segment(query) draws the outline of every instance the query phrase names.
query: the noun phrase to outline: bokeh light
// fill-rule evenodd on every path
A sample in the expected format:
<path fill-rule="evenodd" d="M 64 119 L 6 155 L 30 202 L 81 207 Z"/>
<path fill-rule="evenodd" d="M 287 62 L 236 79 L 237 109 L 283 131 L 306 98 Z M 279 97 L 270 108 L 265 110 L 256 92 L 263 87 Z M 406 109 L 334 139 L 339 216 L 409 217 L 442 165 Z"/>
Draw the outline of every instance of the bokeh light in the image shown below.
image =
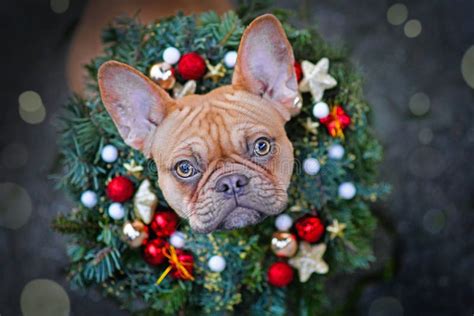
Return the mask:
<path fill-rule="evenodd" d="M 399 300 L 393 297 L 382 297 L 373 301 L 370 307 L 368 315 L 371 316 L 403 316 L 404 312 L 403 308 Z"/>
<path fill-rule="evenodd" d="M 412 113 L 413 114 L 417 116 L 422 116 L 428 113 L 428 112 L 430 108 L 430 98 L 425 94 L 420 92 L 415 94 L 410 98 L 409 103 L 409 108 Z"/>
<path fill-rule="evenodd" d="M 422 30 L 422 25 L 420 21 L 415 19 L 412 19 L 407 22 L 404 27 L 404 32 L 406 36 L 410 38 L 414 38 L 420 35 Z"/>
<path fill-rule="evenodd" d="M 434 209 L 435 210 L 430 210 L 424 214 L 422 221 L 423 228 L 428 232 L 434 234 L 436 234 L 440 233 L 445 226 L 446 220 L 446 216 L 444 212 L 440 210 Z"/>
<path fill-rule="evenodd" d="M 41 98 L 39 94 L 33 91 L 26 91 L 20 94 L 18 101 L 19 101 L 19 113 L 21 118 L 26 122 L 30 124 L 37 124 L 43 122 L 46 116 L 46 110 L 44 106 Z"/>
<path fill-rule="evenodd" d="M 10 169 L 15 169 L 23 167 L 27 163 L 28 157 L 28 152 L 26 146 L 22 144 L 18 143 L 11 143 L 3 148 L 0 154 L 0 161 L 3 167 Z"/>
<path fill-rule="evenodd" d="M 420 143 L 426 145 L 430 144 L 433 138 L 433 131 L 429 128 L 423 128 L 419 131 L 418 135 L 418 139 Z"/>
<path fill-rule="evenodd" d="M 25 189 L 14 183 L 6 182 L 4 183 L 0 183 L 0 227 L 4 227 L 12 229 L 17 229 L 23 226 L 28 220 L 31 214 L 32 206 L 31 198 Z"/>
<path fill-rule="evenodd" d="M 466 52 L 463 57 L 462 59 L 461 68 L 462 74 L 464 79 L 469 86 L 474 89 L 474 46 L 471 46 Z"/>
<path fill-rule="evenodd" d="M 58 14 L 61 14 L 67 11 L 69 7 L 69 0 L 51 0 L 50 3 L 50 4 L 52 11 Z"/>
<path fill-rule="evenodd" d="M 20 300 L 21 309 L 23 316 L 53 316 L 69 315 L 70 311 L 70 300 L 67 293 L 60 285 L 53 281 L 46 279 L 36 279 L 29 282 L 23 289 Z"/>
<path fill-rule="evenodd" d="M 407 8 L 404 4 L 398 3 L 393 5 L 387 10 L 387 19 L 390 24 L 395 25 L 400 25 L 405 22 L 408 16 L 408 10 Z"/>

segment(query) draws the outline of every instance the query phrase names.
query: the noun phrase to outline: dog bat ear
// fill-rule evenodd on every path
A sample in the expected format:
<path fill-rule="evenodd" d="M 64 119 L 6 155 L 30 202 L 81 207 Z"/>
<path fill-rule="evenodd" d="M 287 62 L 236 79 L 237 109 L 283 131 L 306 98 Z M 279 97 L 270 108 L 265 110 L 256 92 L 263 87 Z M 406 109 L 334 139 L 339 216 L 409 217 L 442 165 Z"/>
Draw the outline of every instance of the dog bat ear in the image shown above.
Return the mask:
<path fill-rule="evenodd" d="M 285 119 L 289 119 L 295 98 L 298 97 L 298 93 L 296 75 L 294 69 L 294 60 L 293 51 L 281 24 L 277 18 L 270 14 L 266 14 L 255 19 L 246 29 L 242 37 L 238 52 L 237 61 L 232 81 L 233 85 L 272 100 L 283 106 L 282 108 Z"/>
<path fill-rule="evenodd" d="M 130 66 L 116 61 L 108 61 L 99 68 L 98 74 L 99 88 L 103 103 L 109 113 L 125 143 L 134 148 L 141 151 L 149 158 L 151 150 L 152 137 L 156 128 L 163 120 L 167 114 L 167 110 L 173 101 L 166 91 L 165 91 L 144 75 Z"/>

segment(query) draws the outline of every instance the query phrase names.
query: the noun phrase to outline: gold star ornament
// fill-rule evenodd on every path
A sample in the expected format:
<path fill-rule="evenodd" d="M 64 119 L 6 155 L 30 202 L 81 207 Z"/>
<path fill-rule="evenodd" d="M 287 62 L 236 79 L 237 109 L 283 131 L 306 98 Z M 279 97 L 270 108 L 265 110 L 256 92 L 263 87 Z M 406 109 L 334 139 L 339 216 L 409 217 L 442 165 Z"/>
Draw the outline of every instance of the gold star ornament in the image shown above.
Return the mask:
<path fill-rule="evenodd" d="M 217 65 L 211 65 L 209 61 L 206 60 L 206 64 L 208 69 L 208 73 L 204 76 L 204 78 L 208 78 L 212 80 L 215 84 L 216 83 L 225 76 L 226 72 L 226 69 L 222 63 L 218 63 Z"/>
<path fill-rule="evenodd" d="M 330 239 L 332 240 L 336 238 L 337 237 L 342 239 L 344 236 L 344 230 L 345 230 L 347 225 L 343 223 L 339 223 L 337 219 L 334 219 L 331 225 L 327 226 L 326 230 L 330 232 Z"/>
<path fill-rule="evenodd" d="M 326 250 L 326 245 L 324 243 L 312 246 L 312 245 L 306 242 L 302 241 L 299 246 L 299 250 L 296 256 L 290 259 L 289 264 L 295 268 L 298 269 L 300 282 L 304 283 L 304 282 L 308 281 L 312 273 L 325 274 L 329 271 L 329 266 L 323 259 L 324 254 Z"/>
<path fill-rule="evenodd" d="M 303 127 L 310 133 L 316 135 L 317 133 L 317 129 L 320 123 L 312 121 L 312 119 L 308 117 L 305 122 L 302 123 Z"/>
<path fill-rule="evenodd" d="M 128 173 L 138 178 L 139 178 L 141 173 L 143 170 L 143 166 L 137 164 L 135 160 L 132 159 L 131 161 L 123 164 L 124 168 L 128 171 Z"/>
<path fill-rule="evenodd" d="M 333 88 L 337 85 L 337 81 L 328 73 L 329 67 L 329 58 L 322 58 L 318 63 L 314 64 L 310 62 L 305 60 L 301 63 L 303 74 L 303 78 L 299 85 L 299 92 L 310 92 L 313 97 L 315 102 L 319 102 L 322 98 L 325 90 Z"/>

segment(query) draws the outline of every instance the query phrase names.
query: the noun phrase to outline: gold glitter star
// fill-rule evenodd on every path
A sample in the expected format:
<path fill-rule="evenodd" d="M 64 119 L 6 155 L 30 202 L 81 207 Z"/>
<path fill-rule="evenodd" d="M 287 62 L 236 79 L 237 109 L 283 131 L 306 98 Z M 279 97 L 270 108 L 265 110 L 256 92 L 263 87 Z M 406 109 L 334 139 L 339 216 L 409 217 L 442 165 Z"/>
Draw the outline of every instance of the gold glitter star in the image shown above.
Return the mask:
<path fill-rule="evenodd" d="M 138 178 L 143 170 L 143 166 L 140 166 L 136 164 L 135 160 L 131 159 L 130 163 L 124 163 L 123 165 L 124 167 L 129 173 Z"/>
<path fill-rule="evenodd" d="M 326 245 L 324 243 L 312 246 L 309 243 L 302 241 L 299 246 L 299 250 L 297 255 L 289 260 L 289 264 L 295 268 L 298 269 L 300 282 L 304 283 L 304 282 L 308 281 L 312 273 L 325 274 L 329 271 L 329 267 L 323 259 L 324 254 L 326 250 Z"/>
<path fill-rule="evenodd" d="M 342 239 L 344 236 L 344 230 L 345 230 L 347 225 L 343 223 L 339 223 L 337 219 L 334 219 L 331 225 L 327 226 L 327 231 L 331 232 L 330 233 L 330 239 L 332 240 L 338 237 Z"/>
<path fill-rule="evenodd" d="M 206 64 L 208 69 L 208 73 L 204 76 L 204 78 L 208 78 L 212 80 L 216 84 L 220 79 L 224 77 L 226 73 L 226 69 L 222 63 L 218 63 L 217 65 L 211 65 L 209 61 L 206 60 Z"/>
<path fill-rule="evenodd" d="M 320 123 L 312 121 L 312 120 L 309 116 L 304 123 L 302 123 L 303 126 L 309 133 L 317 135 L 317 129 Z"/>
<path fill-rule="evenodd" d="M 326 89 L 331 89 L 337 85 L 337 81 L 328 73 L 329 67 L 329 58 L 323 58 L 315 64 L 305 60 L 301 62 L 303 77 L 299 85 L 300 92 L 310 92 L 313 96 L 315 103 L 321 100 Z"/>

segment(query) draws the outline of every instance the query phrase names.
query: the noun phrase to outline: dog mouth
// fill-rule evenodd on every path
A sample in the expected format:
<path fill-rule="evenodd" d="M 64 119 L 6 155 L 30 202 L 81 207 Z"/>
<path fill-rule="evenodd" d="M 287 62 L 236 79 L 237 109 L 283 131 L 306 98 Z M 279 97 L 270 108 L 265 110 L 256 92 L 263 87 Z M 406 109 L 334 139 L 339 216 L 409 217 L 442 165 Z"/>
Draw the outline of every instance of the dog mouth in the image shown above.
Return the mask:
<path fill-rule="evenodd" d="M 265 218 L 264 214 L 258 211 L 253 209 L 240 206 L 236 206 L 233 210 L 231 210 L 228 214 L 218 226 L 217 229 L 222 230 L 229 230 L 241 228 L 251 225 L 255 225 L 256 224 Z"/>

